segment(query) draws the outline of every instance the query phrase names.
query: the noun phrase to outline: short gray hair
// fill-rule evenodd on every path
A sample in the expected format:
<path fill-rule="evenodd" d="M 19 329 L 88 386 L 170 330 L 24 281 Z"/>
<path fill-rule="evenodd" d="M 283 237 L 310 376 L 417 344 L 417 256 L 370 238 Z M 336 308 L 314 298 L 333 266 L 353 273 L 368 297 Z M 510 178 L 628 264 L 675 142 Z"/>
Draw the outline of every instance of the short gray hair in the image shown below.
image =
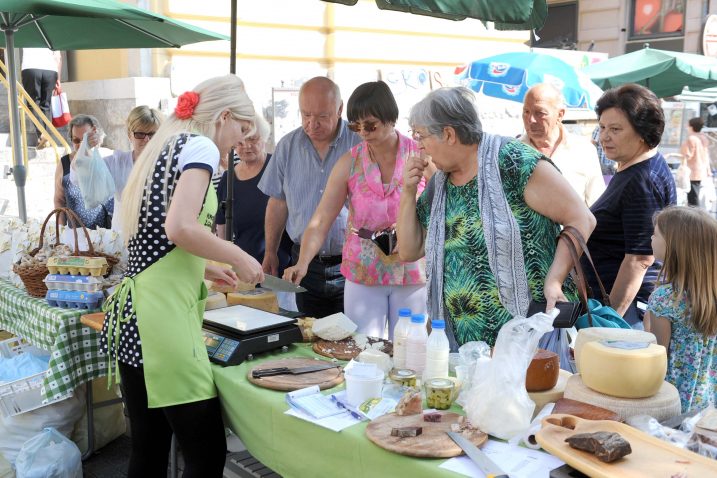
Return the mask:
<path fill-rule="evenodd" d="M 473 92 L 465 87 L 444 87 L 431 92 L 422 100 L 411 108 L 409 119 L 410 127 L 422 126 L 426 128 L 430 134 L 440 135 L 445 127 L 453 127 L 460 142 L 465 145 L 479 144 L 483 133 Z"/>
<path fill-rule="evenodd" d="M 105 133 L 97 118 L 91 115 L 83 114 L 79 114 L 74 116 L 68 125 L 68 135 L 70 140 L 72 140 L 72 130 L 74 127 L 89 126 L 94 128 L 99 135 L 100 140 L 99 145 L 103 144 Z"/>

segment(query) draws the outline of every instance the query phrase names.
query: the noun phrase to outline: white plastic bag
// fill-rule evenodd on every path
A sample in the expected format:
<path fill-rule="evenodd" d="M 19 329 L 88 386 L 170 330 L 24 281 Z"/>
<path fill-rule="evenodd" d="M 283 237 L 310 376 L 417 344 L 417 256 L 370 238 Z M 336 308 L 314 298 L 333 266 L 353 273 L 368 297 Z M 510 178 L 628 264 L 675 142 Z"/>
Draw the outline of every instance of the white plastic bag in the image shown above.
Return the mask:
<path fill-rule="evenodd" d="M 115 189 L 114 180 L 107 166 L 101 157 L 97 147 L 90 148 L 87 139 L 87 132 L 85 134 L 72 165 L 73 171 L 71 178 L 79 187 L 81 191 L 83 200 L 86 208 L 91 209 L 98 207 L 114 195 Z"/>
<path fill-rule="evenodd" d="M 714 206 L 717 201 L 717 193 L 715 189 L 715 185 L 712 176 L 708 176 L 701 180 L 701 186 L 699 194 L 699 203 L 700 207 L 710 212 L 712 211 Z"/>
<path fill-rule="evenodd" d="M 675 183 L 677 188 L 687 191 L 690 191 L 691 187 L 690 179 L 691 173 L 691 169 L 684 163 L 680 165 L 675 174 Z"/>
<path fill-rule="evenodd" d="M 505 324 L 499 331 L 491 360 L 478 360 L 471 382 L 471 388 L 465 396 L 464 409 L 472 425 L 495 437 L 507 440 L 526 431 L 530 424 L 535 405 L 528 395 L 525 384 L 527 369 L 537 349 L 539 339 L 546 333 L 553 329 L 552 323 L 558 312 L 555 308 L 550 314 L 538 313 L 528 318 L 516 317 Z"/>
<path fill-rule="evenodd" d="M 53 428 L 46 428 L 39 434 L 24 443 L 15 463 L 17 478 L 83 478 L 82 470 L 81 453 L 75 444 Z"/>

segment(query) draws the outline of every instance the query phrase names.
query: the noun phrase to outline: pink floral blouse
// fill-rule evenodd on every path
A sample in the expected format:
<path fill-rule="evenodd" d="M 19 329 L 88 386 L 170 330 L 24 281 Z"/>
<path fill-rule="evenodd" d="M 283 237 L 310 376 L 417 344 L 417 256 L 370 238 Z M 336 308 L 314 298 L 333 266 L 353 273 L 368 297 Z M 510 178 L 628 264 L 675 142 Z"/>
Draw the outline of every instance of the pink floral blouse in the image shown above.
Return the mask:
<path fill-rule="evenodd" d="M 403 168 L 408 156 L 419 154 L 419 148 L 415 141 L 399 133 L 399 146 L 395 168 L 390 183 L 386 185 L 382 184 L 381 173 L 378 165 L 371 160 L 366 142 L 362 142 L 351 148 L 352 164 L 348 182 L 349 200 L 349 210 L 347 235 L 343 250 L 343 257 L 341 271 L 347 280 L 365 285 L 416 285 L 425 283 L 425 259 L 412 262 L 403 262 L 399 260 L 397 252 L 386 257 L 370 240 L 361 238 L 354 232 L 362 228 L 376 231 L 396 225 L 403 179 Z M 425 187 L 425 180 L 421 180 L 418 187 L 419 195 Z"/>

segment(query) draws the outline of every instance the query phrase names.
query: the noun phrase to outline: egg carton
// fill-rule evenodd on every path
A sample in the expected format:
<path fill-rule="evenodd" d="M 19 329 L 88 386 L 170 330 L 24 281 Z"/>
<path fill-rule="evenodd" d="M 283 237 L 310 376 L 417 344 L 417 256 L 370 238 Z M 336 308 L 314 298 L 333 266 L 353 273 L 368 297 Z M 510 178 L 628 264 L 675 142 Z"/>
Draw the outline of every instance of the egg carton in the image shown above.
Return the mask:
<path fill-rule="evenodd" d="M 56 290 L 48 290 L 45 298 L 48 304 L 54 307 L 94 310 L 99 308 L 104 300 L 104 296 L 103 292 L 90 292 L 78 291 Z"/>
<path fill-rule="evenodd" d="M 45 284 L 48 290 L 74 290 L 88 292 L 97 292 L 102 290 L 104 282 L 101 278 L 90 276 L 62 274 L 48 274 L 43 281 Z"/>
<path fill-rule="evenodd" d="M 109 266 L 105 257 L 92 257 L 73 256 L 64 258 L 58 257 L 48 258 L 47 267 L 50 274 L 63 274 L 76 275 L 93 276 L 97 277 L 105 275 L 108 272 Z"/>

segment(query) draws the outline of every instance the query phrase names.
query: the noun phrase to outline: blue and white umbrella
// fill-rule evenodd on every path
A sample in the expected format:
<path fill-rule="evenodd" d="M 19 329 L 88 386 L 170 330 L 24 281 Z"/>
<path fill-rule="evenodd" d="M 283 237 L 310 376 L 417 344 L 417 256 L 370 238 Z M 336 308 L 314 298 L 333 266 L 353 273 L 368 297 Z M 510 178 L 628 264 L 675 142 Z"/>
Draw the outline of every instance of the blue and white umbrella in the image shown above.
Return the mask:
<path fill-rule="evenodd" d="M 522 103 L 529 88 L 540 83 L 550 83 L 563 93 L 567 108 L 594 108 L 596 100 L 602 95 L 602 90 L 593 83 L 587 76 L 559 58 L 543 54 L 528 52 L 512 52 L 488 57 L 457 68 L 455 72 L 461 84 L 475 91 L 488 96 Z"/>

